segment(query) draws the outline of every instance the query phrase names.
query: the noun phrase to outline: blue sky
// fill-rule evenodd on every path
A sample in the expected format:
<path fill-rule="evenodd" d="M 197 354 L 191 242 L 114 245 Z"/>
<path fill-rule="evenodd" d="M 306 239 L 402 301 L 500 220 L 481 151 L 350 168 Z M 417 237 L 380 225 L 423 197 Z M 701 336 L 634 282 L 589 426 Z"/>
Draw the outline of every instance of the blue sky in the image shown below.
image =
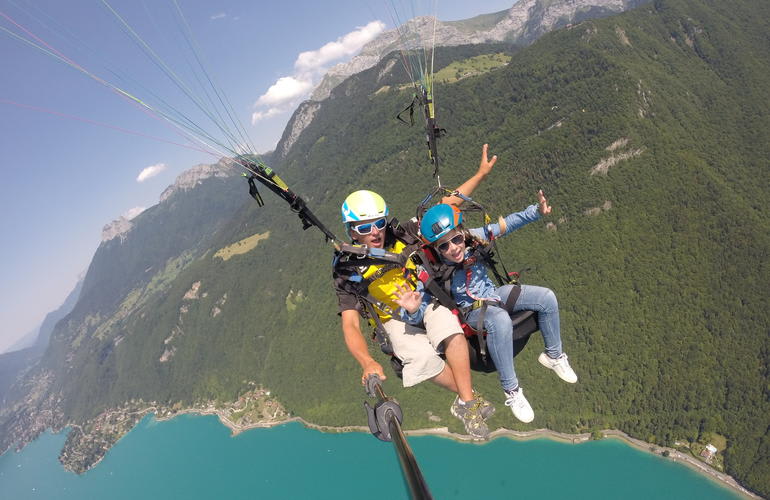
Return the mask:
<path fill-rule="evenodd" d="M 4 62 L 0 85 L 0 234 L 3 242 L 0 246 L 0 353 L 21 336 L 37 327 L 47 313 L 57 308 L 84 272 L 100 242 L 101 228 L 113 219 L 156 204 L 160 194 L 182 171 L 200 163 L 212 163 L 217 156 L 194 148 L 168 126 L 95 79 L 0 30 L 0 59 Z M 383 30 L 393 28 L 387 5 L 396 5 L 407 18 L 413 13 L 405 0 L 263 1 L 235 0 L 178 0 L 208 72 L 222 89 L 258 152 L 273 149 L 298 101 L 307 96 L 326 68 L 350 58 L 362 44 Z M 202 123 L 191 102 L 164 77 L 156 65 L 121 28 L 118 20 L 100 0 L 0 0 L 0 27 L 20 35 L 143 100 L 155 102 L 153 94 Z M 172 0 L 110 0 L 108 5 L 118 12 L 149 46 L 185 81 L 192 81 L 187 70 L 195 53 L 186 49 Z M 515 0 L 438 0 L 435 11 L 441 20 L 455 20 L 510 8 Z M 434 2 L 413 1 L 415 15 L 430 13 Z"/>

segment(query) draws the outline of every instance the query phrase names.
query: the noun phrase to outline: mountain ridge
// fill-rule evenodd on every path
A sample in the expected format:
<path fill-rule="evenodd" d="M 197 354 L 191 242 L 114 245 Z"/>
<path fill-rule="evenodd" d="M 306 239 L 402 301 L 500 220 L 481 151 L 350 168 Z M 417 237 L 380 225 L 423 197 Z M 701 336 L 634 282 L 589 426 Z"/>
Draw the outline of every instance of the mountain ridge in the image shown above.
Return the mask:
<path fill-rule="evenodd" d="M 407 39 L 406 43 L 419 44 L 421 39 L 435 39 L 436 46 L 450 46 L 502 42 L 527 45 L 543 34 L 573 22 L 579 22 L 588 17 L 599 17 L 618 13 L 641 4 L 648 0 L 572 0 L 568 1 L 538 0 L 519 0 L 509 9 L 494 13 L 480 15 L 467 20 L 442 22 L 430 16 L 417 17 L 407 22 L 400 30 L 419 33 L 413 40 Z M 374 66 L 388 53 L 396 50 L 422 48 L 418 45 L 402 47 L 399 30 L 393 29 L 383 33 L 363 47 L 360 53 L 347 62 L 340 63 L 330 68 L 310 97 L 310 101 L 321 101 L 329 97 L 330 92 L 346 78 Z"/>

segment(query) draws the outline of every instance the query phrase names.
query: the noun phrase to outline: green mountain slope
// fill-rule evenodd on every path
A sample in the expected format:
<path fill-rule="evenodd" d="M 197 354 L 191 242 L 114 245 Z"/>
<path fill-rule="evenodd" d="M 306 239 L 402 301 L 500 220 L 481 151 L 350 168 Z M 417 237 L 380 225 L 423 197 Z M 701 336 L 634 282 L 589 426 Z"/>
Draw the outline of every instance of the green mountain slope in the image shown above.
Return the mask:
<path fill-rule="evenodd" d="M 575 391 L 567 391 L 536 366 L 537 346 L 517 359 L 522 383 L 530 388 L 539 426 L 576 431 L 613 426 L 650 441 L 671 444 L 676 440 L 707 438 L 712 431 L 728 436 L 727 467 L 736 477 L 764 493 L 769 492 L 768 416 L 768 248 L 768 92 L 770 70 L 766 3 L 656 2 L 625 15 L 579 25 L 548 36 L 514 56 L 507 69 L 439 88 L 439 121 L 451 132 L 442 142 L 444 184 L 455 185 L 472 172 L 481 142 L 489 142 L 500 160 L 494 177 L 476 195 L 503 214 L 531 203 L 536 188 L 544 188 L 557 208 L 552 231 L 534 225 L 501 242 L 503 250 L 518 263 L 536 266 L 524 280 L 555 288 L 562 304 L 565 344 L 582 378 Z M 333 218 L 336 205 L 352 187 L 374 188 L 395 206 L 395 213 L 407 217 L 431 182 L 418 132 L 393 126 L 386 112 L 409 100 L 408 91 L 369 93 L 374 72 L 350 78 L 333 109 L 320 110 L 285 163 L 286 170 L 324 166 L 312 178 L 326 189 L 317 202 Z M 328 339 L 313 335 L 303 343 L 322 359 L 307 358 L 291 377 L 309 382 L 299 388 L 284 381 L 282 366 L 298 353 L 268 359 L 270 385 L 295 411 L 316 418 L 355 412 L 355 397 L 345 409 L 329 408 L 355 388 L 354 380 L 329 390 L 313 371 L 321 364 L 322 373 L 356 372 L 353 363 L 326 357 Z M 398 395 L 411 408 L 409 425 L 431 425 L 419 408 L 443 414 L 433 389 L 421 388 Z M 313 330 L 330 299 L 310 296 L 307 319 L 298 318 L 298 331 Z M 480 377 L 480 385 L 493 394 L 498 391 L 493 377 Z M 275 353 L 291 352 L 296 339 L 288 339 Z M 500 415 L 499 425 L 518 426 L 510 417 Z"/>
<path fill-rule="evenodd" d="M 439 124 L 450 132 L 440 142 L 443 184 L 454 187 L 474 171 L 483 142 L 500 158 L 492 176 L 473 196 L 503 215 L 529 205 L 540 187 L 548 194 L 555 212 L 548 221 L 534 224 L 499 242 L 511 268 L 532 267 L 522 281 L 554 288 L 561 304 L 564 346 L 581 381 L 568 387 L 536 363 L 542 342 L 535 338 L 516 361 L 518 374 L 537 416 L 532 425 L 519 424 L 508 412 L 498 410 L 491 425 L 522 429 L 546 427 L 571 433 L 613 428 L 659 444 L 726 437 L 725 470 L 756 491 L 770 496 L 770 320 L 766 306 L 770 298 L 770 232 L 768 170 L 770 154 L 770 73 L 769 4 L 749 1 L 660 0 L 615 17 L 585 22 L 546 36 L 520 52 L 504 46 L 460 47 L 437 51 L 436 69 L 482 54 L 510 53 L 510 64 L 436 87 Z M 126 275 L 118 288 L 103 280 L 70 317 L 79 320 L 54 334 L 44 369 L 56 373 L 40 408 L 61 397 L 57 409 L 63 421 L 80 421 L 129 399 L 187 404 L 206 399 L 234 400 L 253 382 L 265 385 L 291 412 L 321 424 L 342 425 L 363 423 L 357 365 L 344 349 L 330 279 L 331 250 L 317 230 L 302 231 L 298 220 L 279 199 L 266 194 L 267 207 L 245 206 L 224 224 L 207 226 L 204 240 L 154 293 L 144 294 L 138 306 Z M 433 184 L 420 128 L 400 125 L 392 117 L 412 100 L 402 70 L 386 61 L 345 81 L 321 106 L 276 170 L 335 231 L 340 201 L 353 189 L 368 188 L 382 193 L 400 219 L 408 218 Z M 406 391 L 390 376 L 386 389 L 402 402 L 408 428 L 444 426 L 461 430 L 447 410 L 452 397 L 427 383 Z M 223 260 L 215 252 L 268 229 L 271 233 L 251 251 Z M 475 376 L 475 385 L 503 409 L 496 374 Z M 228 186 L 227 194 L 240 202 L 248 200 L 245 187 Z M 142 272 L 143 256 L 131 253 L 121 257 Z M 160 226 L 147 220 L 147 234 L 163 232 Z M 195 230 L 180 223 L 171 232 Z M 107 317 L 88 323 L 101 310 Z M 128 300 L 129 314 L 118 314 Z"/>
<path fill-rule="evenodd" d="M 9 393 L 9 390 L 19 377 L 27 370 L 33 367 L 43 355 L 48 345 L 50 337 L 57 323 L 72 311 L 80 294 L 84 281 L 80 280 L 66 298 L 59 308 L 47 314 L 37 331 L 32 346 L 16 351 L 0 354 L 0 406 L 6 406 L 7 402 L 20 398 L 20 394 Z"/>
<path fill-rule="evenodd" d="M 18 440 L 25 442 L 49 427 L 57 428 L 73 418 L 77 421 L 93 416 L 113 402 L 105 397 L 115 372 L 108 360 L 110 352 L 131 332 L 124 327 L 131 316 L 145 317 L 147 303 L 155 300 L 170 288 L 181 271 L 209 248 L 211 238 L 245 202 L 240 196 L 241 179 L 232 177 L 200 179 L 195 189 L 180 188 L 163 202 L 147 210 L 132 221 L 133 225 L 127 233 L 103 242 L 97 250 L 82 284 L 76 304 L 68 306 L 69 311 L 51 330 L 45 332 L 45 344 L 21 361 L 16 358 L 3 359 L 3 373 L 11 374 L 27 368 L 25 377 L 16 381 L 11 378 L 3 383 L 3 404 L 0 408 L 0 449 L 4 450 Z"/>

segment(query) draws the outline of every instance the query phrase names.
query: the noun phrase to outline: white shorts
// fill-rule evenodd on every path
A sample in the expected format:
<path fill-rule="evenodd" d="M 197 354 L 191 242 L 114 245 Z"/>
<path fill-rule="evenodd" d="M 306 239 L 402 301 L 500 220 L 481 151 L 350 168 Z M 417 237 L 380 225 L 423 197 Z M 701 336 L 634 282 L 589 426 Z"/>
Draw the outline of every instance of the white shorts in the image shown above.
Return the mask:
<path fill-rule="evenodd" d="M 424 316 L 424 323 L 425 329 L 392 319 L 382 324 L 387 333 L 395 354 L 403 363 L 403 386 L 410 387 L 436 376 L 443 371 L 446 362 L 439 356 L 442 342 L 453 335 L 462 333 L 462 329 L 456 316 L 447 307 L 430 305 L 426 309 Z"/>

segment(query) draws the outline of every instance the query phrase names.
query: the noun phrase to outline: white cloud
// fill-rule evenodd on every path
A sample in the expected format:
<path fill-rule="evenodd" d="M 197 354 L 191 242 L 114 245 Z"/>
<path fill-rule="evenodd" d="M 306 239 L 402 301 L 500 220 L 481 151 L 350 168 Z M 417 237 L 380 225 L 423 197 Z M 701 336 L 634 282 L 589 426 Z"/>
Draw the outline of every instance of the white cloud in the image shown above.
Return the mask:
<path fill-rule="evenodd" d="M 259 121 L 263 120 L 290 110 L 290 107 L 284 108 L 278 108 L 274 107 L 269 109 L 265 111 L 258 111 L 253 113 L 251 119 L 252 126 Z"/>
<path fill-rule="evenodd" d="M 281 77 L 263 94 L 255 102 L 256 111 L 252 114 L 252 124 L 265 119 L 290 111 L 298 105 L 300 101 L 308 97 L 326 70 L 329 63 L 354 55 L 366 44 L 378 36 L 385 28 L 385 24 L 380 21 L 372 21 L 365 26 L 359 28 L 316 50 L 303 52 L 299 54 L 294 64 L 295 70 L 294 75 Z"/>
<path fill-rule="evenodd" d="M 378 20 L 369 23 L 365 26 L 357 29 L 347 34 L 333 42 L 329 42 L 317 50 L 304 52 L 300 53 L 295 62 L 295 68 L 301 72 L 314 71 L 322 67 L 332 61 L 345 57 L 351 56 L 358 52 L 364 45 L 378 36 L 385 28 L 385 24 Z"/>
<path fill-rule="evenodd" d="M 226 17 L 226 13 L 222 12 L 210 16 L 211 21 L 212 20 L 217 20 L 222 19 Z"/>
<path fill-rule="evenodd" d="M 305 80 L 290 76 L 280 78 L 270 87 L 266 93 L 259 97 L 256 103 L 257 106 L 278 106 L 287 102 L 292 101 L 304 95 L 312 89 L 313 85 L 312 81 L 305 79 Z"/>
<path fill-rule="evenodd" d="M 138 206 L 130 209 L 123 214 L 123 215 L 126 219 L 130 220 L 134 218 L 140 214 L 147 208 L 139 206 Z"/>
<path fill-rule="evenodd" d="M 145 168 L 140 172 L 136 179 L 140 183 L 148 179 L 157 175 L 167 168 L 166 164 L 160 163 Z"/>

